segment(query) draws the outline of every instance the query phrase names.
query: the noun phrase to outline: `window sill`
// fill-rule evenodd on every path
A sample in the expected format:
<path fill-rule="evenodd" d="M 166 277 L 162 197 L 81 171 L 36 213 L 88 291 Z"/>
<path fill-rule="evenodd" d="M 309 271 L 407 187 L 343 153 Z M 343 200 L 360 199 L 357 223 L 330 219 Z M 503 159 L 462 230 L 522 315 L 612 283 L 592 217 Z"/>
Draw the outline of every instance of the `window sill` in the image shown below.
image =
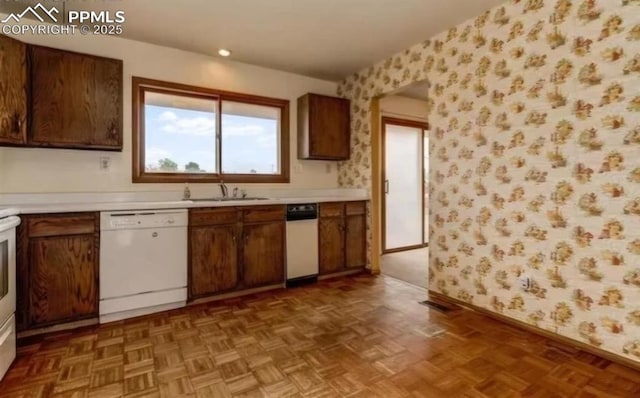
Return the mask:
<path fill-rule="evenodd" d="M 132 179 L 132 183 L 219 183 L 224 181 L 226 183 L 290 183 L 289 175 L 267 175 L 245 174 L 222 175 L 202 174 L 195 173 L 191 174 L 185 173 L 178 174 L 174 173 L 144 173 L 140 175 L 134 175 Z"/>

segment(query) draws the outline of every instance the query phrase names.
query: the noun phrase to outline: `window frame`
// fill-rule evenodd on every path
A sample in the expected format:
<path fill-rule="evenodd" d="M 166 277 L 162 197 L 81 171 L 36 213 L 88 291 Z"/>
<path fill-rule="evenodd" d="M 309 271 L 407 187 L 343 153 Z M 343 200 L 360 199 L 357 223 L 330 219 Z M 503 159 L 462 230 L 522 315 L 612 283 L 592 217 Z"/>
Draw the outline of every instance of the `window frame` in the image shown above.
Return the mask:
<path fill-rule="evenodd" d="M 289 100 L 280 99 L 226 91 L 132 76 L 132 183 L 214 183 L 218 182 L 241 183 L 290 183 L 290 133 Z M 146 172 L 145 167 L 145 92 L 151 92 L 172 95 L 180 95 L 213 100 L 217 101 L 216 118 L 216 165 L 219 173 L 194 173 Z M 280 108 L 279 154 L 279 174 L 228 174 L 222 173 L 222 148 L 221 113 L 223 101 L 228 101 Z"/>

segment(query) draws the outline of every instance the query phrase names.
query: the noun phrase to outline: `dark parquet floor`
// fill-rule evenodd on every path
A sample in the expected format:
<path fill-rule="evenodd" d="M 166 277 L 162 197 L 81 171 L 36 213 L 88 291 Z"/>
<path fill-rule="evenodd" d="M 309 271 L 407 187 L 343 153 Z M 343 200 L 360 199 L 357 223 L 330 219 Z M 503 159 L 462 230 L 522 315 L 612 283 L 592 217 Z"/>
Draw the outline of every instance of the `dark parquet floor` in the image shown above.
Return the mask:
<path fill-rule="evenodd" d="M 0 397 L 338 397 L 616 397 L 640 397 L 640 372 L 580 351 L 565 350 L 536 335 L 514 328 L 471 311 L 461 310 L 443 314 L 417 303 L 425 298 L 425 291 L 390 278 L 361 275 L 321 282 L 313 286 L 270 292 L 222 302 L 188 307 L 160 314 L 57 334 L 34 340 L 19 348 L 18 358 L 0 385 Z"/>

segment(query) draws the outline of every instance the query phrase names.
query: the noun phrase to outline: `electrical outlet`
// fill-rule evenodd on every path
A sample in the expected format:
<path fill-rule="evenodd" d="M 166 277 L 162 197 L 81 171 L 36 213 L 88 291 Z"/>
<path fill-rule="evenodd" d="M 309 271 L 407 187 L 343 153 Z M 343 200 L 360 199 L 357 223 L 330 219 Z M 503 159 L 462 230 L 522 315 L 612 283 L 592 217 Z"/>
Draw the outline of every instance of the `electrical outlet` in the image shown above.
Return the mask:
<path fill-rule="evenodd" d="M 101 170 L 105 171 L 109 169 L 111 165 L 111 159 L 108 157 L 101 157 L 100 160 L 100 170 Z"/>
<path fill-rule="evenodd" d="M 294 171 L 298 174 L 302 173 L 303 171 L 303 167 L 301 163 L 297 163 L 294 167 Z"/>
<path fill-rule="evenodd" d="M 519 278 L 519 283 L 521 288 L 525 291 L 529 291 L 531 287 L 532 282 L 531 278 L 527 275 L 524 275 Z"/>
<path fill-rule="evenodd" d="M 332 168 L 330 163 L 326 163 L 325 168 L 325 172 L 328 174 L 330 174 Z"/>

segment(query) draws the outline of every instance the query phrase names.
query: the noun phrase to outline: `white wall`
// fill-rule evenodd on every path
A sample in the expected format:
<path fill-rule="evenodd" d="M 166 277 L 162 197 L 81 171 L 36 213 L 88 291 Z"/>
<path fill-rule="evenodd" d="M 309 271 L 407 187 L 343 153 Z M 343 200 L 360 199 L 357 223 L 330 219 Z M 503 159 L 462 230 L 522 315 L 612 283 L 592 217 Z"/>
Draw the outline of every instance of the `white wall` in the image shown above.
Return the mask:
<path fill-rule="evenodd" d="M 297 157 L 296 98 L 308 92 L 335 96 L 336 88 L 335 83 L 159 46 L 114 37 L 98 36 L 78 36 L 23 36 L 18 39 L 30 43 L 120 59 L 124 60 L 124 147 L 122 152 L 109 152 L 48 149 L 0 148 L 0 193 L 127 191 L 173 190 L 182 189 L 182 184 L 132 184 L 131 176 L 131 76 L 138 76 L 245 93 L 290 99 L 291 171 L 291 184 L 277 187 L 304 188 L 333 188 L 338 186 L 335 162 L 299 161 Z M 212 191 L 212 184 L 192 184 L 191 189 L 195 194 Z M 107 171 L 100 171 L 99 160 L 103 155 L 111 158 L 111 168 Z M 257 184 L 247 184 L 249 190 Z"/>
<path fill-rule="evenodd" d="M 417 99 L 395 95 L 394 95 L 381 98 L 380 103 L 380 108 L 383 114 L 400 118 L 415 120 L 426 121 L 428 117 L 428 102 Z"/>

